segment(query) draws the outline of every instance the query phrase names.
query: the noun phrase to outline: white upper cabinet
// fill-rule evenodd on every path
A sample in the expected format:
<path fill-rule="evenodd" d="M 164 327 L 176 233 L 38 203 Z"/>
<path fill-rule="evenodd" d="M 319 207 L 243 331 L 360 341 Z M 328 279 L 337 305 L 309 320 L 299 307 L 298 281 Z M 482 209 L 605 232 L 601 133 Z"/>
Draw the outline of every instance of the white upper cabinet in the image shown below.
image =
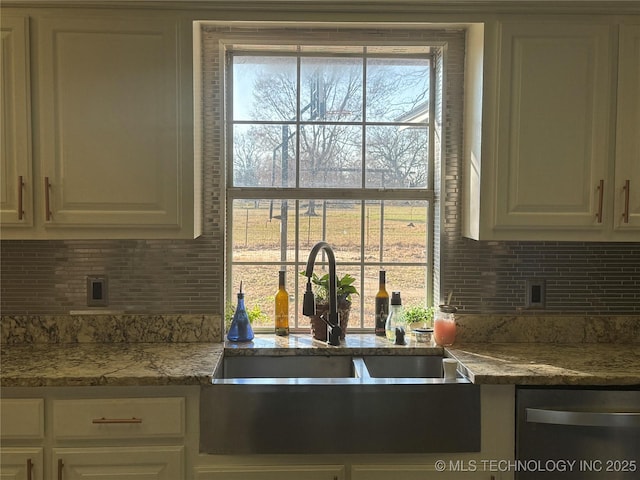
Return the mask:
<path fill-rule="evenodd" d="M 179 22 L 169 16 L 123 14 L 48 16 L 34 18 L 32 54 L 34 59 L 33 86 L 34 123 L 33 128 L 34 169 L 25 192 L 35 191 L 34 229 L 9 228 L 3 214 L 3 238 L 193 238 L 199 234 L 199 221 L 194 213 L 194 182 L 199 178 L 194 168 L 192 125 L 191 60 L 182 47 L 190 38 L 181 38 Z"/>
<path fill-rule="evenodd" d="M 496 226 L 521 228 L 562 227 L 599 228 L 595 214 L 599 207 L 599 193 L 595 188 L 605 176 L 609 137 L 609 109 L 611 94 L 611 71 L 610 30 L 608 26 L 559 25 L 549 24 L 516 24 L 503 24 L 501 35 L 497 136 L 496 195 Z"/>
<path fill-rule="evenodd" d="M 30 113 L 29 40 L 28 17 L 3 15 L 1 27 L 0 73 L 0 216 L 3 227 L 9 225 L 25 228 L 33 226 L 33 191 L 30 183 L 32 176 L 32 164 L 30 143 L 31 121 Z"/>
<path fill-rule="evenodd" d="M 622 232 L 631 231 L 636 233 L 632 238 L 638 241 L 640 229 L 640 25 L 621 25 L 620 31 L 617 118 L 615 175 L 615 201 L 614 228 L 618 231 Z"/>
<path fill-rule="evenodd" d="M 640 233 L 634 213 L 640 213 L 640 192 L 630 189 L 630 221 L 624 226 L 620 223 L 624 206 L 621 176 L 635 184 L 640 183 L 640 171 L 638 165 L 638 120 L 640 113 L 637 38 L 634 45 L 633 28 L 622 29 L 621 44 L 619 101 L 618 122 L 615 117 L 616 108 L 617 25 L 604 23 L 571 22 L 551 18 L 546 21 L 511 21 L 497 23 L 486 38 L 481 171 L 478 185 L 467 185 L 467 203 L 466 236 L 487 240 L 558 240 L 639 241 Z M 618 148 L 616 152 L 616 126 L 618 135 Z M 634 129 L 636 134 L 624 133 Z"/>

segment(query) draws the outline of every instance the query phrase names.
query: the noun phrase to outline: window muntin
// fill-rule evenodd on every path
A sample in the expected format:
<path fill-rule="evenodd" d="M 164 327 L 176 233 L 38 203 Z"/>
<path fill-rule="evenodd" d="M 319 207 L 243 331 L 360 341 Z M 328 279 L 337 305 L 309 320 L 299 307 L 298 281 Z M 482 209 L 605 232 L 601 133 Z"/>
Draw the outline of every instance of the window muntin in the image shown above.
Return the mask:
<path fill-rule="evenodd" d="M 243 279 L 248 300 L 266 313 L 264 327 L 273 328 L 273 296 L 277 288 L 277 271 L 286 268 L 292 327 L 307 327 L 309 320 L 300 313 L 304 281 L 297 273 L 304 269 L 310 248 L 321 239 L 335 246 L 339 276 L 349 273 L 355 277 L 360 295 L 354 298 L 349 328 L 373 328 L 373 298 L 378 287 L 378 269 L 387 269 L 388 290 L 400 290 L 405 304 L 424 304 L 430 289 L 430 236 L 433 213 L 431 126 L 432 99 L 429 89 L 433 76 L 428 49 L 407 47 L 395 56 L 378 46 L 378 54 L 367 55 L 368 48 L 356 46 L 303 46 L 258 50 L 234 44 L 227 54 L 232 92 L 227 103 L 228 154 L 229 172 L 227 195 L 230 255 L 229 296 Z M 315 270 L 327 268 L 319 257 Z"/>

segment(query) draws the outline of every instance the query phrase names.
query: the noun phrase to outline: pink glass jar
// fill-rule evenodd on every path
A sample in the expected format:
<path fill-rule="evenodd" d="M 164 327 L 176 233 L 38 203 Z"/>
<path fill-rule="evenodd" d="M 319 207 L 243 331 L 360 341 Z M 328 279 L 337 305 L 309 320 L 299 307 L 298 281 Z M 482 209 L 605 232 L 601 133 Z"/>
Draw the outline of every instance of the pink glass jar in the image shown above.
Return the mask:
<path fill-rule="evenodd" d="M 456 307 L 448 305 L 440 305 L 438 310 L 434 316 L 434 329 L 433 336 L 435 343 L 439 346 L 451 346 L 455 342 L 456 332 L 455 314 L 457 310 Z"/>

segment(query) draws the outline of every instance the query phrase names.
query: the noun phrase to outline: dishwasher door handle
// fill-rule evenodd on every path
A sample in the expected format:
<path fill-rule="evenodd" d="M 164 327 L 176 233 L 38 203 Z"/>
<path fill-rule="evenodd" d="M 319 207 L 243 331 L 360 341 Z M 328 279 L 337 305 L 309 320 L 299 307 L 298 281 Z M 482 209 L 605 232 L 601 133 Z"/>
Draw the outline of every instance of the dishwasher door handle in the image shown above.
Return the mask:
<path fill-rule="evenodd" d="M 552 409 L 526 408 L 526 422 L 531 423 L 554 424 L 572 426 L 618 427 L 633 428 L 640 428 L 640 412 L 602 412 L 580 411 L 572 411 Z"/>

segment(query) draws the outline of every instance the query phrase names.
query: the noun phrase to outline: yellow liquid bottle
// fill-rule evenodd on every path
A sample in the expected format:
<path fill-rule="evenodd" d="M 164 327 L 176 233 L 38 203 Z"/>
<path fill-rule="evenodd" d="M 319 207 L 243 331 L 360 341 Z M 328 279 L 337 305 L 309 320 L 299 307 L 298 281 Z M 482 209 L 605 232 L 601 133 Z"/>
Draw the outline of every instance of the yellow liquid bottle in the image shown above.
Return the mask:
<path fill-rule="evenodd" d="M 379 289 L 375 296 L 375 334 L 378 336 L 385 336 L 385 325 L 387 317 L 389 313 L 389 295 L 386 289 L 386 273 L 384 270 L 380 270 L 379 275 Z"/>
<path fill-rule="evenodd" d="M 281 336 L 287 336 L 289 333 L 289 296 L 285 286 L 285 271 L 279 271 L 279 287 L 275 297 L 275 334 Z"/>

